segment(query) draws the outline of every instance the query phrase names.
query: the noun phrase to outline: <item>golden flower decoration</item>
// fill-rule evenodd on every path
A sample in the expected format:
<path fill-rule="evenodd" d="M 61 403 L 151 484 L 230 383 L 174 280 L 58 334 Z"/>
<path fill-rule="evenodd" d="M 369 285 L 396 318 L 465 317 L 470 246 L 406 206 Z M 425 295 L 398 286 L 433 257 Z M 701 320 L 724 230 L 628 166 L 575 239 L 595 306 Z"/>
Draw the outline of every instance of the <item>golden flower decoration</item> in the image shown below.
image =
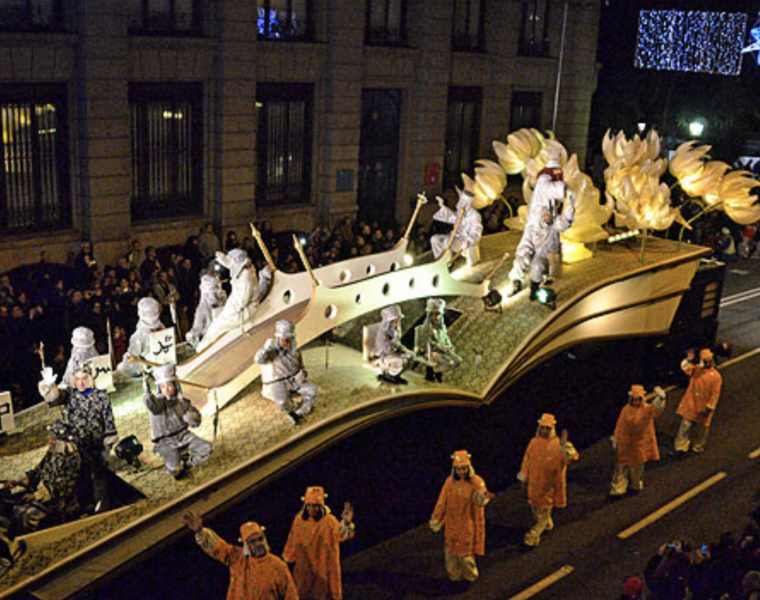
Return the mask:
<path fill-rule="evenodd" d="M 758 196 L 750 193 L 753 189 L 760 186 L 760 182 L 747 171 L 732 171 L 723 177 L 719 187 L 718 194 L 723 208 L 728 216 L 735 222 L 741 225 L 748 225 L 754 223 L 760 219 L 760 205 L 758 201 Z"/>

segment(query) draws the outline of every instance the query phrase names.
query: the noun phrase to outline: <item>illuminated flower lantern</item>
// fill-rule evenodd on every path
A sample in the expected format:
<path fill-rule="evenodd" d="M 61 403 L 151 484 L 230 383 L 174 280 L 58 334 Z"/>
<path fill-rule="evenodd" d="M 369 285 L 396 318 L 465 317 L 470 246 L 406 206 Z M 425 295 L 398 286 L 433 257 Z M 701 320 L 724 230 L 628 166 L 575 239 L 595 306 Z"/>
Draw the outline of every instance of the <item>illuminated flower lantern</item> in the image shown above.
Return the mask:
<path fill-rule="evenodd" d="M 604 174 L 605 178 L 607 200 L 615 202 L 615 226 L 644 230 L 650 229 L 661 230 L 669 228 L 675 219 L 683 222 L 678 209 L 671 207 L 670 190 L 666 184 L 659 182 L 667 167 L 667 161 L 659 157 L 660 149 L 660 140 L 656 131 L 650 131 L 645 140 L 636 135 L 629 141 L 621 131 L 614 137 L 608 129 L 604 137 L 602 146 L 604 155 L 609 165 Z"/>
<path fill-rule="evenodd" d="M 553 133 L 549 132 L 548 137 L 534 129 L 521 129 L 509 135 L 506 144 L 497 141 L 493 142 L 494 149 L 499 159 L 499 163 L 507 174 L 523 174 L 523 196 L 526 204 L 519 207 L 517 216 L 504 221 L 511 229 L 524 230 L 529 206 L 539 173 L 545 167 L 550 156 L 560 157 L 564 180 L 576 194 L 575 220 L 572 227 L 562 233 L 563 261 L 570 263 L 589 258 L 593 255 L 583 244 L 605 239 L 607 235 L 602 226 L 609 218 L 612 213 L 613 203 L 599 204 L 600 195 L 589 176 L 579 170 L 576 154 L 568 157 L 567 149 L 553 137 Z"/>
<path fill-rule="evenodd" d="M 748 171 L 730 171 L 729 165 L 721 161 L 703 161 L 704 156 L 712 149 L 709 145 L 700 145 L 695 141 L 689 141 L 679 146 L 671 160 L 670 171 L 686 194 L 702 206 L 702 210 L 688 221 L 691 222 L 710 211 L 722 210 L 737 224 L 745 225 L 753 223 L 760 219 L 760 206 L 757 202 L 757 195 L 751 195 L 751 190 L 760 184 Z"/>

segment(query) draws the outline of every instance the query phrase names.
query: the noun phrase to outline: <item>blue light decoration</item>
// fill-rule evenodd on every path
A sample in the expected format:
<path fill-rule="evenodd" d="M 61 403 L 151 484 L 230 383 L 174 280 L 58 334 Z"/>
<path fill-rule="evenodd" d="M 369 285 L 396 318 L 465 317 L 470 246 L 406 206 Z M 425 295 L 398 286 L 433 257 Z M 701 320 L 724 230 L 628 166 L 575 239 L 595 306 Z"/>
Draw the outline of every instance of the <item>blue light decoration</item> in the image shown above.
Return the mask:
<path fill-rule="evenodd" d="M 265 8 L 260 7 L 258 10 L 257 27 L 259 36 L 271 39 L 282 39 L 295 36 L 298 32 L 298 19 L 295 12 L 291 12 L 289 21 L 287 11 L 278 11 L 273 9 L 268 11 L 268 29 L 267 26 L 267 12 Z"/>
<path fill-rule="evenodd" d="M 750 35 L 752 42 L 750 45 L 742 49 L 742 53 L 748 53 L 757 52 L 756 59 L 757 64 L 760 65 L 760 12 L 758 15 L 758 19 L 754 25 L 750 30 Z"/>
<path fill-rule="evenodd" d="M 699 11 L 651 10 L 641 10 L 639 18 L 638 35 L 634 67 L 646 69 L 729 75 L 739 75 L 741 70 L 741 52 L 747 24 L 747 15 L 742 13 Z"/>

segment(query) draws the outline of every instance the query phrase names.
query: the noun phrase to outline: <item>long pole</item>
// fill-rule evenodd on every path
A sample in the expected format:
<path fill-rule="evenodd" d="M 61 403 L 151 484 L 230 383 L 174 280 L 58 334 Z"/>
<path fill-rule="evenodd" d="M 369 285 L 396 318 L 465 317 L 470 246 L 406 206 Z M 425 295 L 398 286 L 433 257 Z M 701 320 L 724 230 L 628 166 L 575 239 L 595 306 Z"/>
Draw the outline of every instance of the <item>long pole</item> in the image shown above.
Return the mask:
<path fill-rule="evenodd" d="M 253 236 L 256 240 L 263 254 L 266 261 L 273 273 L 277 270 L 277 268 L 266 246 L 260 233 L 253 223 L 249 223 Z"/>
<path fill-rule="evenodd" d="M 417 202 L 414 211 L 404 235 L 402 238 L 408 240 L 419 213 L 421 206 L 427 203 L 428 201 L 424 192 L 417 195 Z"/>
<path fill-rule="evenodd" d="M 294 246 L 302 262 L 312 281 L 314 286 L 318 286 L 319 282 L 318 281 L 313 273 L 312 269 L 299 240 L 295 234 L 293 234 L 293 238 Z"/>
<path fill-rule="evenodd" d="M 559 99 L 562 77 L 567 25 L 569 3 L 565 2 L 564 6 L 561 36 L 560 50 L 558 60 L 557 74 L 555 88 L 554 102 L 551 128 L 553 132 L 556 128 L 559 104 Z"/>

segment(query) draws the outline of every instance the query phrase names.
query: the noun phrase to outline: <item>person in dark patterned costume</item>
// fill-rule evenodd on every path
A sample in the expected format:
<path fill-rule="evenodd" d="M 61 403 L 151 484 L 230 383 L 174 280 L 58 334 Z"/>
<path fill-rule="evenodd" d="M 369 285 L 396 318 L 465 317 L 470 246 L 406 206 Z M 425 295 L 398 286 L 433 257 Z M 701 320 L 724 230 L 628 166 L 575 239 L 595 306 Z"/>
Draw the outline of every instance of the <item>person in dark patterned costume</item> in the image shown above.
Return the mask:
<path fill-rule="evenodd" d="M 56 384 L 56 377 L 49 366 L 42 370 L 42 380 L 38 385 L 39 392 L 49 406 L 60 406 L 64 422 L 71 426 L 71 438 L 81 453 L 84 472 L 91 477 L 95 513 L 110 509 L 110 501 L 107 478 L 107 460 L 111 450 L 119 440 L 110 399 L 107 393 L 94 387 L 90 365 L 80 365 L 74 375 L 74 387 L 70 389 L 59 389 Z"/>
<path fill-rule="evenodd" d="M 54 424 L 48 427 L 49 434 L 49 448 L 39 463 L 19 479 L 6 480 L 3 486 L 7 490 L 21 485 L 28 491 L 20 497 L 20 502 L 13 507 L 15 528 L 15 535 L 36 531 L 44 520 L 54 524 L 68 521 L 75 517 L 79 510 L 79 503 L 77 497 L 77 485 L 81 474 L 82 460 L 76 445 L 72 441 L 72 429 L 70 425 L 57 420 Z"/>

